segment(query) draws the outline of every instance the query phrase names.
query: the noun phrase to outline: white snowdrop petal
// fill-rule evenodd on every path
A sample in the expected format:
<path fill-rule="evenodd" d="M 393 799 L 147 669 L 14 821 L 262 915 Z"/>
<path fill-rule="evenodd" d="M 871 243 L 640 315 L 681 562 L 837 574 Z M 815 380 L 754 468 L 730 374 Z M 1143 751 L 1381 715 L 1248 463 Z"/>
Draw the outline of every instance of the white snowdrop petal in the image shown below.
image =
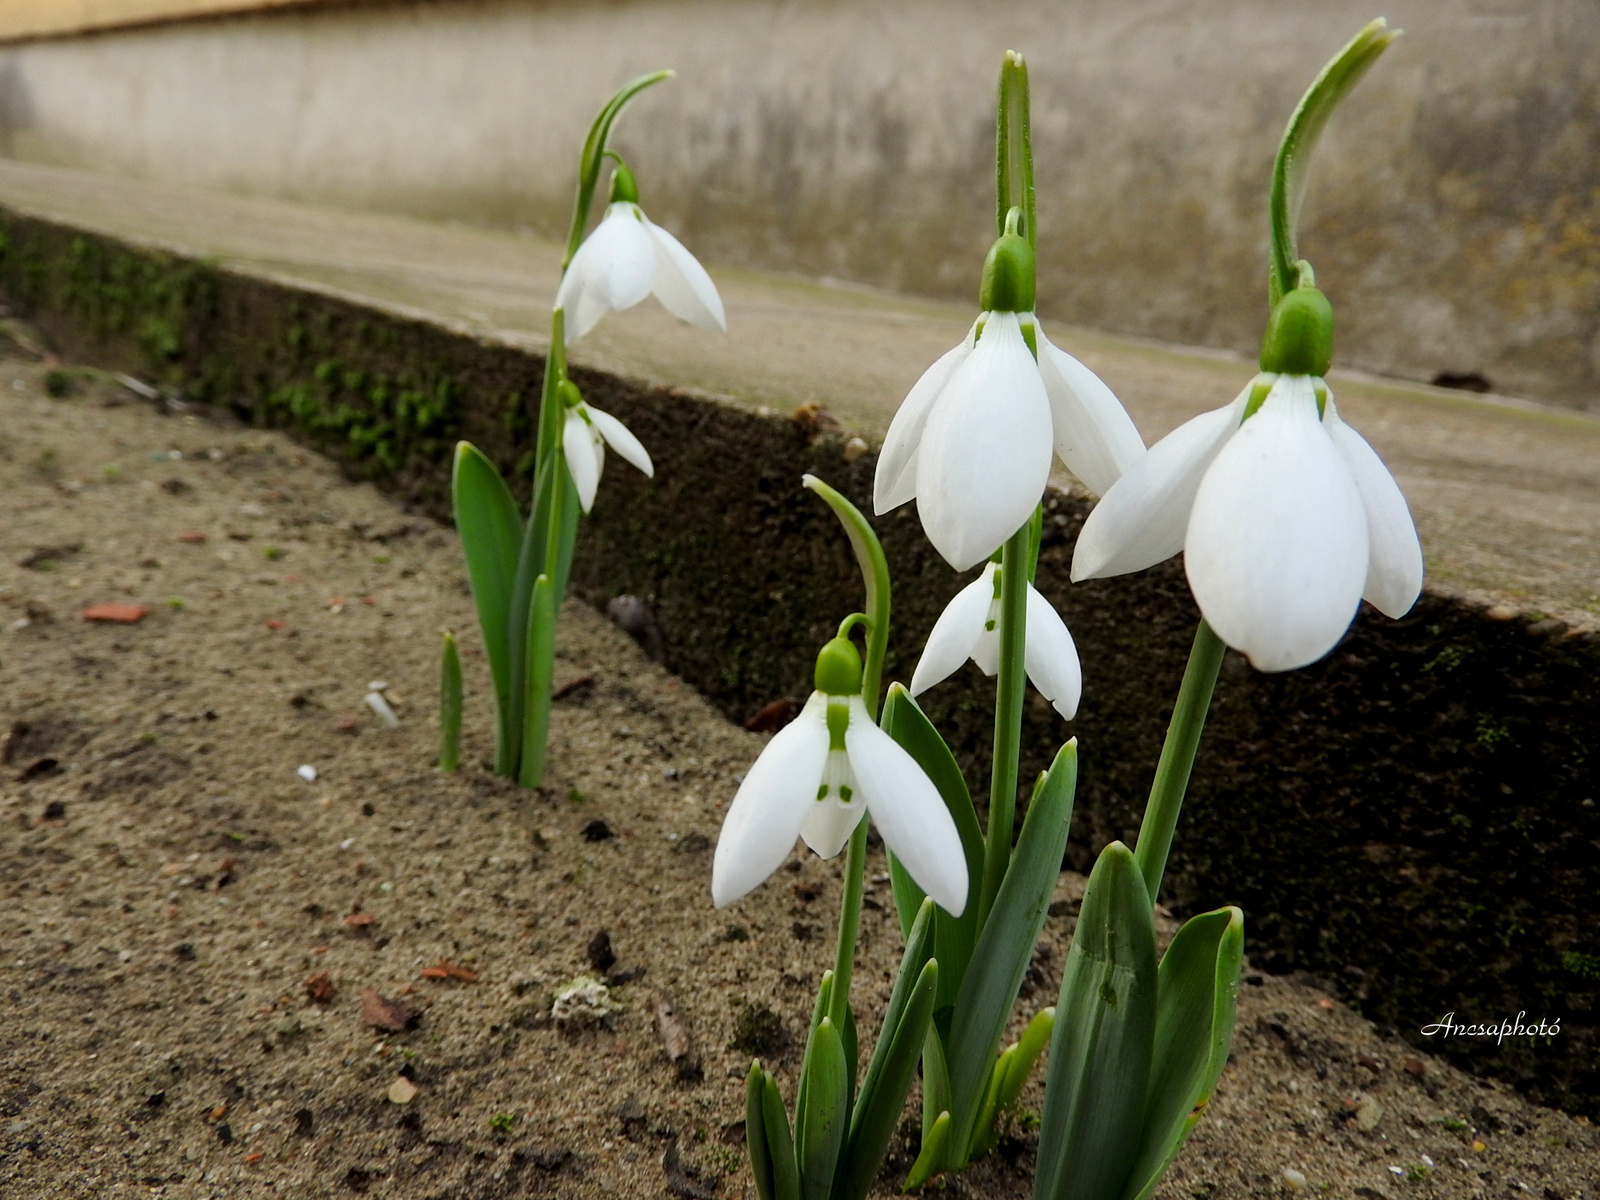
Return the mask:
<path fill-rule="evenodd" d="M 851 699 L 852 717 L 846 733 L 846 748 L 865 803 L 887 846 L 925 893 L 952 915 L 959 916 L 967 903 L 968 881 L 965 857 L 957 829 L 936 788 L 908 752 L 869 720 L 860 698 Z"/>
<path fill-rule="evenodd" d="M 566 307 L 566 316 L 564 328 L 564 341 L 568 345 L 585 335 L 594 327 L 609 309 L 599 297 L 594 287 L 577 289 L 575 304 Z M 572 278 L 570 268 L 568 278 Z"/>
<path fill-rule="evenodd" d="M 823 801 L 813 801 L 810 811 L 800 831 L 802 839 L 820 858 L 831 859 L 842 850 L 867 810 L 859 800 L 847 806 L 831 798 Z"/>
<path fill-rule="evenodd" d="M 588 405 L 587 411 L 596 429 L 607 444 L 628 462 L 649 477 L 653 477 L 653 464 L 648 453 L 642 444 L 622 422 L 610 414 Z"/>
<path fill-rule="evenodd" d="M 712 893 L 716 907 L 723 907 L 751 891 L 784 862 L 815 802 L 830 742 L 825 719 L 826 699 L 814 693 L 798 717 L 774 736 L 751 767 L 733 799 L 719 835 L 713 861 Z"/>
<path fill-rule="evenodd" d="M 656 280 L 656 243 L 647 230 L 636 206 L 625 202 L 611 204 L 603 219 L 588 239 L 593 248 L 586 264 L 585 290 L 593 289 L 597 299 L 611 310 L 622 310 L 637 304 L 650 294 Z"/>
<path fill-rule="evenodd" d="M 707 272 L 695 258 L 672 234 L 644 218 L 643 224 L 655 244 L 656 260 L 655 295 L 670 312 L 692 325 L 705 329 L 726 332 L 725 312 L 719 293 Z"/>
<path fill-rule="evenodd" d="M 970 332 L 967 339 L 943 355 L 926 369 L 898 408 L 892 420 L 877 462 L 874 484 L 874 511 L 878 516 L 909 501 L 915 496 L 917 451 L 929 414 L 956 370 L 972 351 L 974 338 Z"/>
<path fill-rule="evenodd" d="M 1119 477 L 1145 454 L 1145 445 L 1131 418 L 1109 387 L 1081 362 L 1049 342 L 1040 329 L 1037 334 L 1040 370 L 1051 403 L 1055 451 L 1070 472 L 1097 496 L 1103 496 Z"/>
<path fill-rule="evenodd" d="M 985 627 L 979 636 L 970 656 L 986 677 L 994 677 L 998 670 L 1000 647 L 1000 640 L 997 616 L 995 629 L 987 629 L 987 612 L 985 618 Z"/>
<path fill-rule="evenodd" d="M 1022 336 L 1015 313 L 990 313 L 975 349 L 958 367 L 929 416 L 918 450 L 916 495 L 920 519 L 931 543 L 956 570 L 965 570 L 983 561 L 1030 518 L 1047 484 L 1053 451 L 1049 400 L 1037 366 Z"/>
<path fill-rule="evenodd" d="M 992 598 L 994 568 L 992 564 L 979 577 L 961 589 L 947 605 L 933 627 L 912 678 L 910 692 L 914 697 L 947 678 L 971 657 L 983 627 Z"/>
<path fill-rule="evenodd" d="M 568 469 L 577 491 L 582 510 L 587 513 L 592 509 L 600 476 L 600 466 L 595 453 L 594 435 L 575 409 L 567 409 L 563 429 L 563 449 Z"/>
<path fill-rule="evenodd" d="M 1128 468 L 1103 496 L 1083 525 L 1075 547 L 1071 576 L 1073 581 L 1131 573 L 1160 563 L 1183 548 L 1190 511 L 1202 478 L 1221 448 L 1236 431 L 1250 391 L 1248 386 L 1232 404 L 1197 416 L 1166 435 Z"/>
<path fill-rule="evenodd" d="M 1325 655 L 1337 643 L 1355 615 L 1366 578 L 1369 553 L 1365 509 L 1345 461 L 1321 425 L 1309 376 L 1281 377 L 1261 408 L 1220 451 L 1196 494 L 1185 546 L 1185 564 L 1191 588 L 1206 619 L 1227 644 L 1244 652 L 1258 669 L 1277 672 L 1305 665 Z"/>
<path fill-rule="evenodd" d="M 1399 618 L 1411 609 L 1420 595 L 1424 572 L 1424 560 L 1416 528 L 1403 493 L 1382 460 L 1363 437 L 1339 418 L 1330 395 L 1324 426 L 1350 470 L 1365 507 L 1370 548 L 1370 557 L 1363 597 L 1390 618 Z"/>
<path fill-rule="evenodd" d="M 1069 721 L 1075 717 L 1082 693 L 1082 676 L 1080 660 L 1070 633 L 1058 612 L 1031 584 L 1027 592 L 1025 659 L 1026 673 L 1036 689 L 1049 700 L 1063 718 Z"/>

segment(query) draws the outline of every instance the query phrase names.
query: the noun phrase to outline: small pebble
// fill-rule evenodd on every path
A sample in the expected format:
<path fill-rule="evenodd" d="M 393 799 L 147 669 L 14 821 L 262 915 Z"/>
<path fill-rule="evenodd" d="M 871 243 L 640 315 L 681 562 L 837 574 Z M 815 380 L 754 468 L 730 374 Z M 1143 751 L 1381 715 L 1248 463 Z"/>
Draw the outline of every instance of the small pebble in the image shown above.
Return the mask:
<path fill-rule="evenodd" d="M 313 765 L 305 764 L 297 768 L 296 774 L 303 780 L 308 783 L 315 782 L 318 777 L 317 769 Z"/>
<path fill-rule="evenodd" d="M 1307 1179 L 1303 1173 L 1293 1167 L 1285 1167 L 1280 1173 L 1281 1182 L 1289 1189 L 1295 1191 L 1303 1190 L 1307 1184 Z"/>
<path fill-rule="evenodd" d="M 387 1096 L 390 1102 L 399 1105 L 407 1105 L 420 1093 L 415 1083 L 403 1076 L 396 1078 L 387 1091 Z"/>
<path fill-rule="evenodd" d="M 339 849 L 342 851 L 347 851 L 354 847 L 355 842 L 355 838 L 346 838 L 339 843 Z"/>
<path fill-rule="evenodd" d="M 376 715 L 383 726 L 388 729 L 395 729 L 399 727 L 400 721 L 393 709 L 380 691 L 372 690 L 365 697 L 365 703 Z"/>

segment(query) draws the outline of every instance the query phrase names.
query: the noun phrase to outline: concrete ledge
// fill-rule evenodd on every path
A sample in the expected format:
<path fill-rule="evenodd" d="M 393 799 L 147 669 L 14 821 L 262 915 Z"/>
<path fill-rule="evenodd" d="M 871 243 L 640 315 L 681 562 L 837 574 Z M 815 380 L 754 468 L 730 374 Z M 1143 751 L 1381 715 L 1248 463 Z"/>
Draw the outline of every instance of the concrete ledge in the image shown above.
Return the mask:
<path fill-rule="evenodd" d="M 1600 1030 L 1595 1016 L 1600 950 L 1593 905 L 1600 892 L 1600 784 L 1592 757 L 1600 739 L 1600 634 L 1570 635 L 1561 622 L 1499 621 L 1471 602 L 1432 593 L 1401 623 L 1363 615 L 1334 656 L 1303 672 L 1263 677 L 1230 654 L 1174 854 L 1167 902 L 1184 913 L 1230 901 L 1246 908 L 1253 961 L 1273 971 L 1308 970 L 1410 1039 L 1446 1012 L 1473 1019 L 1561 1016 L 1562 1036 L 1550 1045 L 1429 1045 L 1470 1069 L 1508 1078 L 1540 1101 L 1600 1116 Z M 66 355 L 151 376 L 257 423 L 283 427 L 437 518 L 447 519 L 447 453 L 456 438 L 470 438 L 522 480 L 541 359 L 528 351 L 259 276 L 137 246 L 51 221 L 0 210 L 0 291 Z M 640 433 L 659 464 L 655 480 L 613 469 L 581 538 L 573 585 L 595 604 L 626 591 L 648 599 L 663 629 L 671 667 L 738 720 L 781 695 L 804 696 L 814 647 L 860 597 L 845 542 L 822 506 L 798 488 L 800 473 L 812 470 L 865 504 L 875 458 L 846 462 L 840 437 L 690 390 L 667 389 L 580 369 L 579 386 Z M 1067 587 L 1067 558 L 1087 502 L 1052 494 L 1039 585 L 1065 612 L 1082 650 L 1088 689 L 1082 715 L 1070 731 L 1038 703 L 1027 712 L 1025 771 L 1037 770 L 1069 731 L 1083 739 L 1083 781 L 1068 858 L 1081 869 L 1110 837 L 1131 838 L 1156 756 L 1195 616 L 1177 563 L 1131 578 Z M 880 522 L 897 588 L 890 674 L 903 678 L 954 584 L 909 516 Z M 978 780 L 991 719 L 989 694 L 971 672 L 939 690 L 930 709 Z"/>

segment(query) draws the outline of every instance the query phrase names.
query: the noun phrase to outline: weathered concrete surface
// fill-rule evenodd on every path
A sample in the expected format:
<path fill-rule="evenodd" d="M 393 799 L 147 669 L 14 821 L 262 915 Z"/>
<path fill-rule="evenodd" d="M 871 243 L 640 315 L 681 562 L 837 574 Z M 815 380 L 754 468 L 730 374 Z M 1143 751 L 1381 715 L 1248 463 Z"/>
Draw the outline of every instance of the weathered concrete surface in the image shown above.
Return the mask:
<path fill-rule="evenodd" d="M 1429 560 L 1431 586 L 1454 596 L 1555 616 L 1584 629 L 1600 624 L 1600 419 L 1550 408 L 1503 403 L 1451 391 L 1335 373 L 1341 408 L 1391 465 L 1413 505 Z M 71 171 L 0 163 L 0 204 L 341 294 L 537 351 L 545 345 L 559 259 L 556 245 L 531 237 L 152 185 Z M 972 309 L 741 271 L 717 271 L 732 330 L 726 337 L 685 327 L 653 303 L 603 321 L 575 350 L 575 360 L 612 374 L 704 389 L 748 406 L 791 411 L 802 403 L 823 403 L 851 430 L 875 441 L 920 370 L 965 334 Z M 1239 359 L 1050 326 L 1055 337 L 1109 380 L 1149 442 L 1196 413 L 1231 400 L 1255 368 Z"/>
<path fill-rule="evenodd" d="M 647 205 L 716 263 L 833 276 L 935 297 L 969 297 L 992 218 L 992 87 L 1002 51 L 1017 47 L 1032 63 L 1041 206 L 1043 312 L 1086 327 L 1251 352 L 1262 320 L 1265 185 L 1276 140 L 1298 95 L 1325 58 L 1375 12 L 1369 0 L 1284 5 L 1267 0 L 892 1 L 868 4 L 766 0 L 633 0 L 606 4 L 455 0 L 342 6 L 233 17 L 22 45 L 0 52 L 0 151 L 26 159 L 245 192 L 560 232 L 569 203 L 573 149 L 608 92 L 634 73 L 672 64 L 681 78 L 640 102 L 619 125 L 619 144 L 639 169 Z M 1304 247 L 1338 306 L 1344 364 L 1426 382 L 1442 372 L 1482 372 L 1501 391 L 1600 406 L 1600 8 L 1590 0 L 1395 0 L 1386 14 L 1408 31 L 1332 125 L 1306 215 Z"/>
<path fill-rule="evenodd" d="M 1600 1114 L 1600 1027 L 1595 1016 L 1600 949 L 1592 904 L 1600 891 L 1600 774 L 1600 632 L 1524 614 L 1500 621 L 1455 586 L 1435 589 L 1400 623 L 1365 615 L 1331 657 L 1307 670 L 1264 677 L 1229 655 L 1169 875 L 1168 901 L 1183 912 L 1233 901 L 1247 909 L 1253 960 L 1273 970 L 1311 970 L 1407 1036 L 1439 1017 L 1563 1016 L 1563 1036 L 1551 1045 L 1435 1046 L 1469 1068 L 1509 1077 L 1542 1101 Z M 12 168 L 0 172 L 0 291 L 66 353 L 149 375 L 264 424 L 281 425 L 436 516 L 447 517 L 447 462 L 454 438 L 475 440 L 525 489 L 529 409 L 543 365 L 530 334 L 466 327 L 464 310 L 478 304 L 535 317 L 546 301 L 513 297 L 529 278 L 549 279 L 550 248 L 509 237 Z M 733 335 L 702 341 L 646 311 L 608 318 L 575 374 L 586 395 L 637 430 L 658 463 L 654 481 L 620 467 L 607 472 L 574 569 L 574 588 L 595 603 L 625 591 L 647 598 L 662 626 L 670 666 L 738 719 L 778 696 L 805 694 L 815 647 L 860 597 L 847 549 L 830 515 L 796 484 L 811 469 L 865 504 L 875 456 L 846 460 L 842 433 L 819 437 L 758 402 L 857 395 L 852 423 L 874 421 L 961 325 L 954 312 L 748 275 L 725 279 Z M 1088 688 L 1078 721 L 1083 763 L 1070 858 L 1081 867 L 1111 837 L 1132 839 L 1195 618 L 1178 562 L 1128 578 L 1069 587 L 1066 563 L 1089 502 L 1059 491 L 1051 495 L 1038 586 L 1066 615 L 1082 652 Z M 1425 530 L 1460 498 L 1480 498 L 1490 545 L 1537 541 L 1593 577 L 1593 546 L 1560 526 L 1593 505 L 1593 424 L 1573 414 L 1475 406 L 1409 389 L 1340 385 L 1384 453 L 1415 456 Z M 1232 391 L 1249 367 L 1100 339 L 1086 349 L 1133 399 L 1148 429 Z M 889 676 L 905 678 L 931 623 L 957 585 L 908 513 L 879 522 L 897 588 Z M 969 671 L 931 694 L 929 710 L 979 782 L 992 718 L 989 689 Z M 638 381 L 691 352 L 668 344 L 705 348 L 730 397 Z M 1024 779 L 1069 732 L 1044 704 L 1026 712 Z M 249 252 L 223 265 L 146 249 L 90 230 L 98 225 L 211 252 Z M 1493 492 L 1522 496 L 1528 513 L 1495 527 Z M 1521 564 L 1482 552 L 1513 577 Z"/>

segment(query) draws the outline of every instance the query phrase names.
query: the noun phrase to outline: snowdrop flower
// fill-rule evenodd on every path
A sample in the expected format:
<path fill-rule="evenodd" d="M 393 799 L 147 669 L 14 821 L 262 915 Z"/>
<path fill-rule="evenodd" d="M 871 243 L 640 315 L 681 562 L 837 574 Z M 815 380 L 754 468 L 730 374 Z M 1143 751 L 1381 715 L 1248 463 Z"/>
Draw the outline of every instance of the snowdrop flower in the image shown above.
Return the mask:
<path fill-rule="evenodd" d="M 1035 297 L 1033 251 L 1008 222 L 1008 232 L 996 242 L 985 265 L 979 317 L 965 341 L 934 362 L 912 388 L 893 419 L 878 462 L 874 488 L 874 509 L 880 515 L 915 498 L 927 537 L 953 567 L 963 571 L 986 559 L 1029 519 L 1047 484 L 1054 452 L 1091 491 L 1102 495 L 1145 450 L 1141 437 L 1114 394 L 1091 370 L 1047 340 L 1032 311 Z"/>
<path fill-rule="evenodd" d="M 611 201 L 600 223 L 577 250 L 561 282 L 554 306 L 566 310 L 565 339 L 569 345 L 591 329 L 606 312 L 635 306 L 653 292 L 668 310 L 696 327 L 727 332 L 723 303 L 710 277 L 689 251 L 671 234 L 650 222 L 637 203 L 637 189 L 631 172 L 620 164 L 612 176 Z"/>
<path fill-rule="evenodd" d="M 648 477 L 653 477 L 653 464 L 647 451 L 635 436 L 615 417 L 584 402 L 577 388 L 569 381 L 563 381 L 558 391 L 565 408 L 563 442 L 564 455 L 584 513 L 591 511 L 604 464 L 605 446 L 609 446 Z"/>
<path fill-rule="evenodd" d="M 907 751 L 871 721 L 861 696 L 862 662 L 848 638 L 834 638 L 819 653 L 815 674 L 816 688 L 798 717 L 770 740 L 740 785 L 722 826 L 714 857 L 712 887 L 714 903 L 720 908 L 747 894 L 783 863 L 798 835 L 824 859 L 836 856 L 866 812 L 870 813 L 884 840 L 920 887 L 948 912 L 959 916 L 967 901 L 968 881 L 964 852 L 955 825 L 935 786 Z"/>
<path fill-rule="evenodd" d="M 1408 612 L 1420 593 L 1424 561 L 1412 517 L 1394 478 L 1365 440 L 1341 420 L 1323 377 L 1331 359 L 1332 311 L 1321 292 L 1302 286 L 1286 294 L 1273 313 L 1262 355 L 1263 372 L 1230 405 L 1189 420 L 1158 443 L 1109 490 L 1084 525 L 1075 550 L 1072 577 L 1077 580 L 1139 571 L 1184 550 L 1187 577 L 1203 615 L 1218 635 L 1265 671 L 1287 670 L 1311 663 L 1331 650 L 1346 630 L 1363 598 L 1391 618 Z"/>
<path fill-rule="evenodd" d="M 910 690 L 914 696 L 947 678 L 970 657 L 988 677 L 996 675 L 1000 651 L 1001 567 L 992 561 L 978 578 L 957 593 L 936 622 L 915 671 Z M 1029 583 L 1026 598 L 1025 668 L 1031 681 L 1065 719 L 1070 720 L 1076 715 L 1082 688 L 1081 666 L 1071 635 L 1055 608 Z"/>

